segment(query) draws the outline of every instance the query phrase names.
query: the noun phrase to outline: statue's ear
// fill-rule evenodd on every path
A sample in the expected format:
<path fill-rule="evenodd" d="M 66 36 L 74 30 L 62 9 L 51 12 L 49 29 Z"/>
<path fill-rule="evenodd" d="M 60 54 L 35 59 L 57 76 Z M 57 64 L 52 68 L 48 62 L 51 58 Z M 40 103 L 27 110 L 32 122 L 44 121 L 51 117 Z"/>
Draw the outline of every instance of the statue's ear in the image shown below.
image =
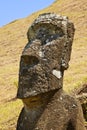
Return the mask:
<path fill-rule="evenodd" d="M 67 32 L 66 43 L 64 44 L 64 48 L 62 56 L 61 63 L 62 70 L 66 70 L 69 66 L 69 63 L 71 54 L 72 46 L 74 35 L 75 29 L 73 23 L 69 22 L 67 24 Z"/>

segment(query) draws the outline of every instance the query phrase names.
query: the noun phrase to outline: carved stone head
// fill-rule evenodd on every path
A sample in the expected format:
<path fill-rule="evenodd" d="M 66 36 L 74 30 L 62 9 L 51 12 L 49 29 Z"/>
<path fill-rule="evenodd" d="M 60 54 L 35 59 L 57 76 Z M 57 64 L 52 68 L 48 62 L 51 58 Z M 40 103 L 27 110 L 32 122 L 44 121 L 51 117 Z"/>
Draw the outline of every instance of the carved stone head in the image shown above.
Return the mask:
<path fill-rule="evenodd" d="M 53 90 L 62 88 L 63 75 L 64 69 L 65 71 L 68 67 L 69 59 L 70 61 L 71 48 L 73 40 L 74 32 L 74 28 L 73 23 L 69 21 L 67 17 L 54 14 L 55 13 L 48 13 L 40 15 L 39 16 L 33 23 L 29 28 L 27 35 L 28 37 L 29 42 L 28 43 L 23 50 L 20 62 L 19 79 L 19 85 L 17 97 L 20 98 L 26 98 L 30 97 Z"/>

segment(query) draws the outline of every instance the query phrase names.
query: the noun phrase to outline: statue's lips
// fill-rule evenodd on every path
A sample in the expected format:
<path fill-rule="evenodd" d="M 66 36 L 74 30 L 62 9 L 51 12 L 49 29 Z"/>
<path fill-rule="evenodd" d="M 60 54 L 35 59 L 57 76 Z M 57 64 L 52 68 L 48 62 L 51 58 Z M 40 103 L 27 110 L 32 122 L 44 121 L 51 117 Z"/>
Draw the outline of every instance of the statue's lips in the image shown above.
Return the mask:
<path fill-rule="evenodd" d="M 48 83 L 47 78 L 45 74 L 46 73 L 39 72 L 41 73 L 32 73 L 34 72 L 30 73 L 29 75 L 25 76 L 20 76 L 19 79 L 20 79 L 19 82 L 19 86 L 18 93 L 17 97 L 20 98 L 25 98 L 37 95 L 46 91 L 47 89 L 48 91 L 47 87 L 48 89 Z"/>
<path fill-rule="evenodd" d="M 42 79 L 44 74 L 41 75 L 37 73 L 32 73 L 31 75 L 23 76 L 21 76 L 21 79 L 22 81 L 20 85 L 25 85 L 25 86 L 30 83 L 31 84 L 33 85 L 35 82 L 35 84 L 41 80 L 39 79 Z M 61 79 L 62 75 L 61 71 L 54 69 L 53 68 L 52 73 L 47 74 L 49 73 L 45 73 L 44 79 L 45 77 L 48 81 L 49 77 L 50 74 L 55 76 L 57 79 Z"/>
<path fill-rule="evenodd" d="M 62 78 L 61 76 L 61 72 L 59 71 L 54 70 L 51 74 L 48 75 L 48 73 L 44 73 L 40 74 L 42 73 L 37 74 L 34 73 L 33 72 L 31 76 L 29 75 L 21 77 L 19 78 L 21 79 L 19 83 L 19 88 L 18 92 L 17 97 L 21 99 L 35 96 L 39 94 L 47 92 L 53 90 L 61 88 L 62 84 L 61 83 Z"/>

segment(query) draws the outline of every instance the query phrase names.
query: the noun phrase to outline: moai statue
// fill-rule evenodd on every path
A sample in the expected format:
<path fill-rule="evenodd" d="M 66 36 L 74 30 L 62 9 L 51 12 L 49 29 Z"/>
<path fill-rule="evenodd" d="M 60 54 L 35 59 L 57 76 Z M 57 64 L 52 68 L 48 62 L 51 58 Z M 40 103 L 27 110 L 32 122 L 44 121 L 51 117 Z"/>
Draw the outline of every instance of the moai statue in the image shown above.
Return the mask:
<path fill-rule="evenodd" d="M 20 64 L 19 77 L 19 86 L 17 96 L 20 99 L 22 99 L 24 106 L 20 114 L 17 125 L 17 130 L 85 130 L 84 123 L 81 106 L 79 104 L 77 100 L 72 97 L 66 94 L 63 90 L 63 78 L 64 72 L 68 67 L 68 63 L 70 59 L 72 43 L 73 41 L 74 31 L 74 27 L 73 23 L 69 21 L 67 17 L 54 14 L 55 13 L 44 13 L 46 14 L 41 14 L 33 23 L 30 27 L 27 34 L 29 42 L 28 43 L 25 47 L 22 53 Z"/>

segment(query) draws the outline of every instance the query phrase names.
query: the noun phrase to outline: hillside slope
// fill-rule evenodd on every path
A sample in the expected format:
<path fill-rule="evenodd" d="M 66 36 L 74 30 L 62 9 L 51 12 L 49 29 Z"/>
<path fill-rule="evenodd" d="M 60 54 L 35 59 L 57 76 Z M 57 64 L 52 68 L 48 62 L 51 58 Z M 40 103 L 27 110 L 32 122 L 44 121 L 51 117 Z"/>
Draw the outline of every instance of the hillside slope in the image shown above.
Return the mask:
<path fill-rule="evenodd" d="M 17 118 L 22 106 L 22 103 L 19 101 L 12 100 L 16 95 L 17 87 L 18 73 L 20 56 L 23 49 L 27 42 L 27 37 L 26 35 L 28 28 L 34 19 L 40 14 L 46 12 L 54 12 L 58 14 L 66 15 L 67 16 L 74 22 L 76 30 L 75 35 L 73 46 L 72 55 L 70 63 L 70 69 L 65 72 L 64 87 L 65 91 L 69 92 L 75 88 L 87 82 L 87 1 L 85 0 L 56 0 L 51 6 L 31 15 L 26 18 L 20 19 L 21 20 L 16 20 L 0 28 L 0 109 L 1 116 L 0 121 L 0 130 L 9 130 L 7 129 L 15 130 L 14 126 L 16 125 Z"/>

